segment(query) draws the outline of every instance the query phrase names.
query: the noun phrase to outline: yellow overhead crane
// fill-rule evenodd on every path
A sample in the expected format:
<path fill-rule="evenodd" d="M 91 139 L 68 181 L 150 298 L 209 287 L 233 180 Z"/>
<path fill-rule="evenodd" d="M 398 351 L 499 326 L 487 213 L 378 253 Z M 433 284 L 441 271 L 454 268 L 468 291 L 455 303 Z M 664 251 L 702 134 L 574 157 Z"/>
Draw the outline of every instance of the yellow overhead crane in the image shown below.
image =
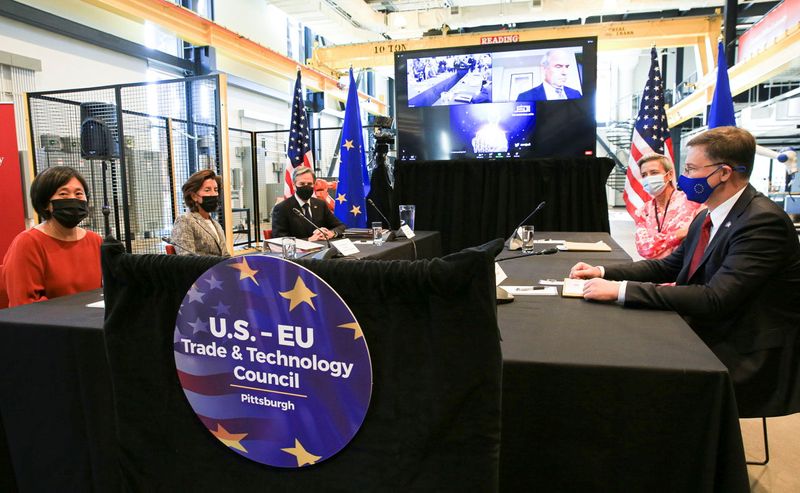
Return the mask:
<path fill-rule="evenodd" d="M 541 28 L 437 36 L 405 40 L 396 40 L 318 48 L 314 52 L 310 65 L 323 70 L 335 71 L 351 65 L 355 68 L 389 66 L 393 64 L 395 52 L 425 49 L 474 45 L 495 42 L 518 42 L 577 37 L 598 36 L 598 51 L 610 51 L 628 49 L 644 49 L 655 45 L 659 48 L 678 47 L 694 47 L 699 61 L 697 86 L 694 93 L 667 109 L 668 125 L 673 127 L 703 112 L 711 102 L 716 81 L 716 41 L 720 34 L 722 18 L 718 13 L 712 16 L 640 21 L 614 22 Z M 732 95 L 737 95 L 771 78 L 794 63 L 800 50 L 800 24 L 777 36 L 774 42 L 755 55 L 738 63 L 728 70 Z"/>
<path fill-rule="evenodd" d="M 351 66 L 357 69 L 393 65 L 394 52 L 421 49 L 473 45 L 489 42 L 517 42 L 574 37 L 597 36 L 599 51 L 608 51 L 639 48 L 694 47 L 697 51 L 699 83 L 695 92 L 667 110 L 669 125 L 674 126 L 702 112 L 711 101 L 715 79 L 712 69 L 715 65 L 713 45 L 720 33 L 722 18 L 718 13 L 712 16 L 640 21 L 615 22 L 439 36 L 405 40 L 390 40 L 379 42 L 316 48 L 308 66 L 299 66 L 307 87 L 325 92 L 342 101 L 346 100 L 346 92 L 335 75 Z M 167 0 L 82 0 L 87 3 L 137 21 L 150 21 L 174 33 L 191 44 L 211 46 L 228 56 L 264 71 L 292 80 L 298 67 L 295 61 L 196 14 Z M 755 56 L 736 64 L 729 72 L 732 95 L 739 94 L 779 73 L 792 63 L 800 48 L 800 26 L 794 26 Z M 363 109 L 376 114 L 386 114 L 386 103 L 359 92 Z"/>
<path fill-rule="evenodd" d="M 315 49 L 310 64 L 322 70 L 337 71 L 345 69 L 351 65 L 355 68 L 370 68 L 394 65 L 394 53 L 401 51 L 476 45 L 491 43 L 518 42 L 594 36 L 598 36 L 598 51 L 608 51 L 639 48 L 649 48 L 655 44 L 659 48 L 695 46 L 699 51 L 699 58 L 703 76 L 714 66 L 712 47 L 720 33 L 722 20 L 721 15 L 713 15 L 670 19 L 616 22 L 575 25 L 436 36 L 402 40 L 392 40 L 327 47 Z"/>
<path fill-rule="evenodd" d="M 227 56 L 269 73 L 291 80 L 295 79 L 297 69 L 301 71 L 304 83 L 307 87 L 327 93 L 344 102 L 347 96 L 346 87 L 342 87 L 336 77 L 305 66 L 298 66 L 296 61 L 202 17 L 191 11 L 166 0 L 82 0 L 87 3 L 138 22 L 150 21 L 173 33 L 178 37 L 192 44 L 202 46 L 211 46 Z M 385 103 L 359 91 L 361 108 L 375 114 L 385 115 L 387 111 Z"/>
<path fill-rule="evenodd" d="M 797 53 L 800 53 L 800 23 L 796 25 L 776 37 L 773 42 L 751 57 L 740 61 L 728 70 L 731 94 L 735 96 L 773 77 L 792 65 L 797 63 Z M 694 92 L 673 106 L 666 110 L 668 121 L 670 127 L 677 125 L 703 112 L 711 102 L 716 82 L 716 70 L 699 80 Z"/>

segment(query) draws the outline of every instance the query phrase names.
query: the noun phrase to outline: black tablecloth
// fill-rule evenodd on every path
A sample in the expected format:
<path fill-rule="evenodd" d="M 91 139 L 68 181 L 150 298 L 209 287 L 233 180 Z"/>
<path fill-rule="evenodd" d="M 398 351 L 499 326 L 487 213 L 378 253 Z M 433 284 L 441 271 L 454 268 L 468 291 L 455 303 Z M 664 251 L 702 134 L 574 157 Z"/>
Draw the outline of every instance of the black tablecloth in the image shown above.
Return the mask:
<path fill-rule="evenodd" d="M 22 491 L 58 491 L 63 492 L 116 491 L 117 478 L 110 375 L 106 359 L 102 325 L 105 311 L 101 308 L 86 308 L 86 304 L 102 299 L 100 290 L 89 292 L 0 311 L 0 375 L 0 408 L 18 488 Z"/>
<path fill-rule="evenodd" d="M 496 491 L 500 440 L 501 359 L 494 301 L 493 258 L 502 246 L 500 241 L 438 259 L 415 261 L 297 261 L 318 275 L 342 297 L 356 317 L 368 344 L 373 373 L 373 391 L 367 416 L 357 435 L 341 452 L 312 467 L 285 469 L 267 467 L 227 450 L 208 432 L 189 406 L 176 375 L 173 343 L 176 317 L 185 293 L 216 258 L 124 254 L 120 245 L 104 246 L 103 267 L 106 302 L 105 334 L 114 391 L 122 473 L 125 487 L 132 491 L 301 491 Z"/>
<path fill-rule="evenodd" d="M 4 342 L 0 347 L 0 363 L 3 377 L 0 381 L 0 476 L 0 491 L 14 491 L 14 470 L 19 491 L 115 491 L 120 487 L 110 375 L 106 356 L 103 325 L 104 309 L 85 307 L 89 303 L 103 299 L 100 290 L 0 311 L 0 335 Z M 402 238 L 378 247 L 360 244 L 359 258 L 414 259 L 414 244 Z M 431 258 L 440 255 L 439 233 L 419 231 L 414 239 L 419 258 Z"/>
<path fill-rule="evenodd" d="M 727 370 L 678 315 L 672 312 L 624 309 L 617 305 L 550 296 L 517 296 L 512 304 L 498 306 L 504 362 L 503 389 L 503 433 L 501 455 L 501 491 L 521 491 L 732 492 L 749 490 L 746 468 L 733 389 Z M 504 285 L 536 285 L 540 279 L 564 279 L 574 263 L 583 260 L 595 265 L 618 262 L 628 256 L 605 234 L 540 233 L 536 236 L 577 241 L 605 241 L 615 249 L 612 253 L 568 252 L 508 260 L 499 264 L 510 277 Z M 502 258 L 518 254 L 504 251 Z"/>
<path fill-rule="evenodd" d="M 517 297 L 514 303 L 498 307 L 504 364 L 503 389 L 503 431 L 500 470 L 502 491 L 746 491 L 747 479 L 732 389 L 726 370 L 675 313 L 627 310 L 617 306 L 551 297 Z M 0 333 L 6 342 L 0 347 L 4 378 L 0 386 L 0 408 L 17 470 L 19 487 L 24 491 L 113 491 L 118 470 L 105 467 L 116 459 L 109 376 L 103 347 L 102 310 L 84 307 L 86 303 L 100 298 L 98 291 L 0 311 Z M 616 248 L 612 253 L 561 253 L 503 261 L 501 265 L 512 277 L 503 284 L 531 284 L 542 278 L 562 278 L 579 259 L 600 265 L 628 258 L 605 234 L 574 234 L 537 232 L 537 238 L 549 237 L 585 241 L 603 239 Z M 519 255 L 505 251 L 502 256 Z"/>
<path fill-rule="evenodd" d="M 416 229 L 441 231 L 443 252 L 447 253 L 483 243 L 491 239 L 510 235 L 515 226 L 534 210 L 538 203 L 546 201 L 546 206 L 531 220 L 537 229 L 557 231 L 591 231 L 610 232 L 605 183 L 614 164 L 609 158 L 588 158 L 516 159 L 439 161 L 397 163 L 395 167 L 395 186 L 394 195 L 396 204 L 414 204 L 416 208 Z"/>
<path fill-rule="evenodd" d="M 353 255 L 353 258 L 360 259 L 385 260 L 404 260 L 429 259 L 441 256 L 442 252 L 441 245 L 441 237 L 439 233 L 435 231 L 416 231 L 414 238 L 410 239 L 403 237 L 399 237 L 392 241 L 385 243 L 380 246 L 376 246 L 370 243 L 360 243 L 355 245 L 359 250 L 358 254 Z"/>
<path fill-rule="evenodd" d="M 376 260 L 408 260 L 429 259 L 439 257 L 442 253 L 440 232 L 432 231 L 416 231 L 414 238 L 410 239 L 401 236 L 379 246 L 372 245 L 371 239 L 368 243 L 354 243 L 359 252 L 348 257 L 338 257 L 343 260 L 365 259 Z M 351 238 L 354 242 L 362 240 Z M 313 252 L 306 255 L 310 258 Z"/>

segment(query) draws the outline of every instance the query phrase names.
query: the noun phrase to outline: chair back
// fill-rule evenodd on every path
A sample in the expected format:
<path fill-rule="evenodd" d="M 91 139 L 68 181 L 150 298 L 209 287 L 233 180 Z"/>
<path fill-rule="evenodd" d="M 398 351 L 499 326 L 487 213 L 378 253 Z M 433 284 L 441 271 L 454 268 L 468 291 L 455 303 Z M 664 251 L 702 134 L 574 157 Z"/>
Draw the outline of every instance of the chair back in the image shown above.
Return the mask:
<path fill-rule="evenodd" d="M 7 294 L 5 284 L 3 265 L 0 263 L 0 309 L 7 308 L 9 304 L 9 300 Z"/>

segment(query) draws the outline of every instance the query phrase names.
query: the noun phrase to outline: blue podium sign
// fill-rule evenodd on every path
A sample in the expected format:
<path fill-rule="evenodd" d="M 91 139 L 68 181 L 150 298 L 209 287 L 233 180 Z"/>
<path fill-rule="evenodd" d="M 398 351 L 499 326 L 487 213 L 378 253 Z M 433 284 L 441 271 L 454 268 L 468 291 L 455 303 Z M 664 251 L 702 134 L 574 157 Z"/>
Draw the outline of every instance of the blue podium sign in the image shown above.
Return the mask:
<path fill-rule="evenodd" d="M 189 403 L 206 428 L 227 447 L 244 457 L 271 466 L 293 468 L 311 465 L 329 458 L 346 446 L 361 426 L 369 405 L 372 387 L 372 372 L 368 348 L 359 324 L 346 304 L 330 286 L 312 272 L 294 263 L 275 257 L 256 255 L 228 259 L 214 266 L 199 277 L 185 296 L 177 317 L 174 335 L 174 352 L 178 376 Z"/>

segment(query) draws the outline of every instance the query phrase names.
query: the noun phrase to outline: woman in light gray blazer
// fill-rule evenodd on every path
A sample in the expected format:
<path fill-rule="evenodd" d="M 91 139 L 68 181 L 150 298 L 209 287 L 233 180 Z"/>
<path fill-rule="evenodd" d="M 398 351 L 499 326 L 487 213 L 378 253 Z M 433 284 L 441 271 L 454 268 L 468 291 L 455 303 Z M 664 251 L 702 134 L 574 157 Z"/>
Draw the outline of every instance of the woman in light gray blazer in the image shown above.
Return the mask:
<path fill-rule="evenodd" d="M 181 255 L 212 255 L 229 257 L 224 232 L 220 224 L 209 216 L 219 208 L 219 188 L 221 184 L 221 178 L 215 174 L 213 170 L 207 169 L 194 173 L 184 184 L 182 188 L 185 204 L 190 211 L 178 217 L 174 223 L 171 238 L 177 253 Z"/>

